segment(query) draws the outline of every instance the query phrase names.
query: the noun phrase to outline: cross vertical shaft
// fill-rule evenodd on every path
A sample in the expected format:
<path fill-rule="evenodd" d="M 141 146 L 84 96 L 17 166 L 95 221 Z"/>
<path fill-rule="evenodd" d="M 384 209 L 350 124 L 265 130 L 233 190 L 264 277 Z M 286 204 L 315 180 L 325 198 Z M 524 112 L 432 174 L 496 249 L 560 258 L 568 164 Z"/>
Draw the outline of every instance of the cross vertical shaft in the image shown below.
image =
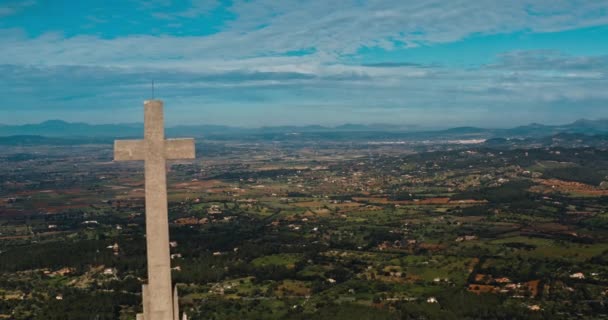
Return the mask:
<path fill-rule="evenodd" d="M 146 215 L 146 234 L 148 277 L 148 284 L 143 286 L 143 297 L 144 313 L 137 316 L 146 320 L 169 320 L 178 316 L 177 291 L 172 291 L 170 255 L 166 170 L 166 160 L 181 159 L 195 159 L 194 139 L 171 139 L 165 140 L 164 131 L 163 103 L 159 100 L 153 100 L 144 102 L 144 140 L 115 140 L 114 160 L 119 161 L 145 161 L 145 193 Z"/>
<path fill-rule="evenodd" d="M 145 164 L 145 192 L 146 214 L 146 239 L 147 245 L 148 279 L 149 307 L 150 315 L 146 315 L 146 320 L 160 320 L 173 319 L 173 301 L 169 245 L 168 213 L 166 179 L 166 167 L 164 129 L 163 104 L 159 101 L 148 101 L 144 108 L 144 142 L 146 155 Z"/>

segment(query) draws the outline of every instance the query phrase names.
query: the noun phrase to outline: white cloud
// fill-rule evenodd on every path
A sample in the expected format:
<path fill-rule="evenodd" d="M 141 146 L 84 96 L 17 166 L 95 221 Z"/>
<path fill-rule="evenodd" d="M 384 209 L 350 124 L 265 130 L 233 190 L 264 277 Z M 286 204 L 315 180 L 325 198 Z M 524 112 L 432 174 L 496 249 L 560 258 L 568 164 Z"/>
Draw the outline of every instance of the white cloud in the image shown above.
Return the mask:
<path fill-rule="evenodd" d="M 554 50 L 522 50 L 504 53 L 500 57 L 497 63 L 491 65 L 489 67 L 516 70 L 553 71 L 566 71 L 575 72 L 570 74 L 571 76 L 580 75 L 593 75 L 594 78 L 603 73 L 608 72 L 608 55 L 594 56 L 569 56 Z"/>
<path fill-rule="evenodd" d="M 84 105 L 97 106 L 103 101 L 111 101 L 114 108 L 132 105 L 148 93 L 150 80 L 157 80 L 158 89 L 186 108 L 197 103 L 286 106 L 298 106 L 309 109 L 342 106 L 357 110 L 384 110 L 393 115 L 401 110 L 448 109 L 481 114 L 483 110 L 519 106 L 523 109 L 532 109 L 550 103 L 577 104 L 608 102 L 606 91 L 608 63 L 606 57 L 571 57 L 556 53 L 523 51 L 506 53 L 494 64 L 469 70 L 432 65 L 389 63 L 354 65 L 345 63 L 343 57 L 365 47 L 379 47 L 390 50 L 396 46 L 424 46 L 461 40 L 473 34 L 494 34 L 526 30 L 530 32 L 551 32 L 604 24 L 608 24 L 608 2 L 579 0 L 495 1 L 486 0 L 416 1 L 401 0 L 369 1 L 365 4 L 360 1 L 283 1 L 269 0 L 247 1 L 237 0 L 229 9 L 237 15 L 235 20 L 227 22 L 222 31 L 208 36 L 130 35 L 108 39 L 92 36 L 65 37 L 61 34 L 50 32 L 31 39 L 17 30 L 0 30 L 0 61 L 3 77 L 0 81 L 0 96 L 10 96 L 15 105 L 62 105 L 68 108 L 79 108 Z M 154 10 L 171 3 L 156 3 L 151 8 L 152 12 L 163 13 L 162 19 L 192 18 L 207 14 L 217 6 L 216 1 L 197 1 L 197 5 L 179 13 Z M 315 48 L 309 55 L 287 56 L 283 53 Z"/>
<path fill-rule="evenodd" d="M 0 46 L 6 51 L 0 58 L 0 63 L 31 64 L 94 64 L 128 66 L 147 64 L 151 61 L 161 65 L 175 65 L 169 57 L 179 56 L 184 64 L 196 65 L 211 60 L 240 60 L 245 58 L 260 57 L 311 48 L 317 49 L 311 60 L 320 63 L 337 62 L 342 55 L 355 53 L 359 48 L 376 46 L 389 50 L 396 45 L 414 46 L 457 41 L 472 34 L 489 34 L 528 30 L 535 32 L 550 32 L 603 24 L 608 24 L 608 2 L 588 0 L 562 1 L 549 0 L 523 1 L 458 0 L 444 1 L 437 0 L 417 1 L 398 0 L 368 1 L 364 4 L 360 1 L 328 1 L 324 0 L 302 1 L 284 1 L 266 0 L 250 1 L 236 0 L 230 9 L 238 17 L 233 21 L 228 21 L 223 31 L 209 36 L 193 36 L 185 37 L 128 35 L 109 40 L 91 36 L 80 36 L 65 38 L 57 34 L 48 34 L 32 39 L 14 36 L 0 38 Z M 195 1 L 189 9 L 179 12 L 161 12 L 167 17 L 194 17 L 208 12 L 218 5 L 215 1 Z"/>

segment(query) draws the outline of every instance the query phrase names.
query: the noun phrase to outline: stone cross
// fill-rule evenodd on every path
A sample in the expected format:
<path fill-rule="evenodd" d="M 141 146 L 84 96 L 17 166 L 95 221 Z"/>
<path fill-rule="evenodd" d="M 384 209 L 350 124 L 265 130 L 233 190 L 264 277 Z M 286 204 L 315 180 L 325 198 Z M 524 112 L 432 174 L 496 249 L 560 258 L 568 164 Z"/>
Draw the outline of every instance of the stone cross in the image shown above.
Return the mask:
<path fill-rule="evenodd" d="M 144 101 L 144 140 L 116 140 L 114 147 L 114 161 L 145 161 L 145 191 L 148 285 L 144 285 L 142 295 L 144 313 L 138 315 L 137 319 L 152 320 L 175 320 L 179 319 L 177 292 L 172 290 L 169 235 L 166 172 L 166 160 L 189 159 L 195 159 L 194 139 L 165 139 L 164 134 L 163 102 L 159 100 Z"/>

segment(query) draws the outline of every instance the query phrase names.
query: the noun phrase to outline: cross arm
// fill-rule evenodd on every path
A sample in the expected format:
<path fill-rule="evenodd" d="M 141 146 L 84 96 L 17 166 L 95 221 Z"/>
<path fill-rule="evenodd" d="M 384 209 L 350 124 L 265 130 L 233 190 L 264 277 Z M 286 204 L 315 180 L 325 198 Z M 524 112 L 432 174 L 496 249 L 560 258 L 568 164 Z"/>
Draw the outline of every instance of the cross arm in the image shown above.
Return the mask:
<path fill-rule="evenodd" d="M 167 160 L 190 159 L 195 159 L 195 148 L 194 139 L 187 138 L 185 139 L 167 139 L 165 142 L 165 156 Z"/>
<path fill-rule="evenodd" d="M 143 140 L 116 140 L 114 144 L 114 161 L 138 161 L 145 160 L 145 146 Z"/>

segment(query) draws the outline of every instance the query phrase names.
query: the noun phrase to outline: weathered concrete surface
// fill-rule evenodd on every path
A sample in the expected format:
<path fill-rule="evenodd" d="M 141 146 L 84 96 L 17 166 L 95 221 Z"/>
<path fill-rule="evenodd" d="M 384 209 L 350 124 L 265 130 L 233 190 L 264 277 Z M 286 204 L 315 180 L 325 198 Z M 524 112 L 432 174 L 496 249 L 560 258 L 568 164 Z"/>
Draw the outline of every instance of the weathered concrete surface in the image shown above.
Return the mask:
<path fill-rule="evenodd" d="M 124 140 L 115 142 L 115 161 L 124 161 L 145 160 L 145 166 L 146 237 L 147 245 L 148 279 L 148 285 L 143 288 L 144 320 L 170 320 L 177 316 L 179 311 L 174 309 L 177 302 L 173 296 L 171 277 L 167 195 L 166 172 L 166 159 L 193 159 L 195 156 L 194 139 L 173 139 L 165 140 L 164 129 L 163 102 L 159 100 L 144 101 L 144 140 Z"/>

